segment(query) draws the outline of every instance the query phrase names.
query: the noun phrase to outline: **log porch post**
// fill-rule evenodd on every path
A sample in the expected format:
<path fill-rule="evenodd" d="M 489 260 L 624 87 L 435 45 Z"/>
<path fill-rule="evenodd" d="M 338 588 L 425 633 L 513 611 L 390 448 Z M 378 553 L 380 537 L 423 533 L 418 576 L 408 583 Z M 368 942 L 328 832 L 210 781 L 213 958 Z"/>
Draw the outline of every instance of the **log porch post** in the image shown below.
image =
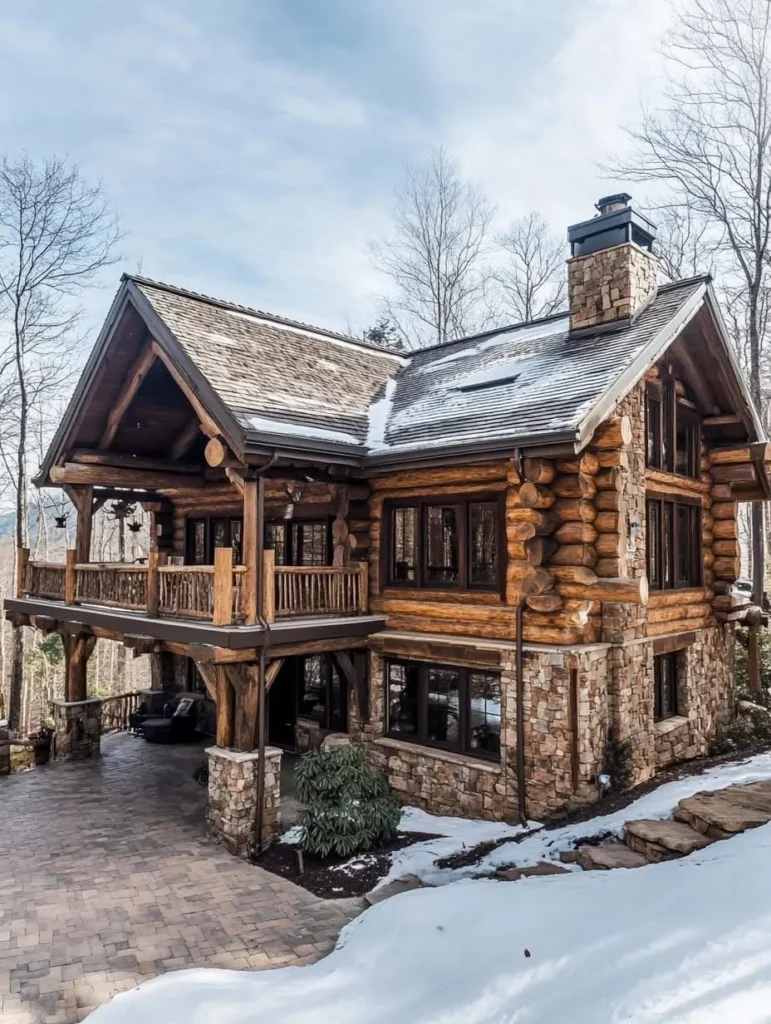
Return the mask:
<path fill-rule="evenodd" d="M 262 525 L 259 521 L 258 496 L 258 481 L 245 479 L 243 483 L 243 528 L 242 535 L 243 561 L 246 569 L 243 581 L 243 612 L 245 625 L 255 625 L 258 620 L 258 595 L 257 591 L 258 571 L 258 555 Z"/>
<path fill-rule="evenodd" d="M 29 560 L 30 548 L 21 548 L 17 549 L 16 560 L 16 596 L 21 599 L 27 594 L 26 586 L 27 568 Z"/>
<path fill-rule="evenodd" d="M 215 548 L 214 557 L 213 626 L 226 626 L 232 624 L 233 600 L 233 548 Z"/>

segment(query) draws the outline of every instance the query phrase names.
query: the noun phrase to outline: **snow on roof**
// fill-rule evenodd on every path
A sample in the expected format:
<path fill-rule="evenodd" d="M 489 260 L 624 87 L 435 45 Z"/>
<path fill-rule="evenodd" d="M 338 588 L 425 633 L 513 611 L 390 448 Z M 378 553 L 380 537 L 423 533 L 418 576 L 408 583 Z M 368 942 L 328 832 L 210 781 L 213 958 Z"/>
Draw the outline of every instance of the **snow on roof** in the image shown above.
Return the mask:
<path fill-rule="evenodd" d="M 266 433 L 305 438 L 322 448 L 325 442 L 355 446 L 361 456 L 380 457 L 494 441 L 516 444 L 518 439 L 575 433 L 580 423 L 647 345 L 654 340 L 705 281 L 700 278 L 665 286 L 632 325 L 609 333 L 571 337 L 567 314 L 505 328 L 401 356 L 326 331 L 142 279 L 132 279 L 245 432 L 247 442 Z"/>

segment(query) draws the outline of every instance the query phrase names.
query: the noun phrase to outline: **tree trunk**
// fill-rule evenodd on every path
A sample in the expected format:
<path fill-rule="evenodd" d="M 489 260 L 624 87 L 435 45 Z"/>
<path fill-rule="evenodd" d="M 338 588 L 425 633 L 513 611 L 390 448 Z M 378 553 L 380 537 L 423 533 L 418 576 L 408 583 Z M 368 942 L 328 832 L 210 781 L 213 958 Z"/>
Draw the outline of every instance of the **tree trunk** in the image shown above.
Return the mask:
<path fill-rule="evenodd" d="M 17 306 L 16 313 L 15 359 L 19 393 L 19 431 L 15 480 L 16 514 L 15 538 L 17 551 L 28 546 L 28 524 L 26 455 L 28 418 L 29 413 L 26 387 L 25 370 L 23 362 L 22 338 L 19 320 L 19 311 Z M 21 723 L 24 665 L 24 636 L 22 626 L 13 626 L 8 718 L 9 728 L 12 732 L 19 730 Z"/>

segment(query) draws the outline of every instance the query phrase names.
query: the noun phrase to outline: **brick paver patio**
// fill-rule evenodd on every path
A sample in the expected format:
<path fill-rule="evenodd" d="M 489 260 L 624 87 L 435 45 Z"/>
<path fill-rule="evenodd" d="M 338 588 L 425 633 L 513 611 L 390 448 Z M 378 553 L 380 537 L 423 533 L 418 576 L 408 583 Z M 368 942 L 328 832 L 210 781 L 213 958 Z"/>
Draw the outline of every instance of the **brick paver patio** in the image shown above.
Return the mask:
<path fill-rule="evenodd" d="M 230 856 L 204 835 L 205 791 L 191 778 L 203 748 L 153 746 L 125 734 L 105 738 L 100 761 L 53 765 L 0 780 L 0 1021 L 4 1024 L 60 1024 L 81 1021 L 89 1011 L 115 994 L 165 971 L 196 966 L 254 969 L 311 962 L 331 949 L 342 927 L 359 911 L 358 901 L 322 901 L 291 883 Z"/>

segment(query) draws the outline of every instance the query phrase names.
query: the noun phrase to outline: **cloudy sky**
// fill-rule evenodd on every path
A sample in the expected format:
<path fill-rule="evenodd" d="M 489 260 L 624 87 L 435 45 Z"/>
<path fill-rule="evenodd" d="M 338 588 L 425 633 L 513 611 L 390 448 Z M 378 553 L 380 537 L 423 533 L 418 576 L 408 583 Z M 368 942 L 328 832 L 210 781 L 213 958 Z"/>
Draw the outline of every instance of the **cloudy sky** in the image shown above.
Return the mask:
<path fill-rule="evenodd" d="M 329 326 L 365 326 L 372 321 L 382 283 L 370 266 L 365 243 L 388 227 L 394 185 L 402 178 L 406 163 L 423 160 L 435 145 L 446 145 L 498 205 L 500 226 L 513 216 L 539 208 L 558 230 L 591 214 L 595 198 L 621 184 L 601 180 L 595 163 L 624 144 L 618 124 L 635 119 L 642 98 L 655 98 L 659 62 L 654 51 L 668 28 L 670 0 L 291 0 L 28 0 L 0 5 L 0 149 L 72 156 L 88 176 L 102 178 L 126 232 L 124 269 Z M 89 307 L 105 311 L 120 272 L 113 267 Z"/>

